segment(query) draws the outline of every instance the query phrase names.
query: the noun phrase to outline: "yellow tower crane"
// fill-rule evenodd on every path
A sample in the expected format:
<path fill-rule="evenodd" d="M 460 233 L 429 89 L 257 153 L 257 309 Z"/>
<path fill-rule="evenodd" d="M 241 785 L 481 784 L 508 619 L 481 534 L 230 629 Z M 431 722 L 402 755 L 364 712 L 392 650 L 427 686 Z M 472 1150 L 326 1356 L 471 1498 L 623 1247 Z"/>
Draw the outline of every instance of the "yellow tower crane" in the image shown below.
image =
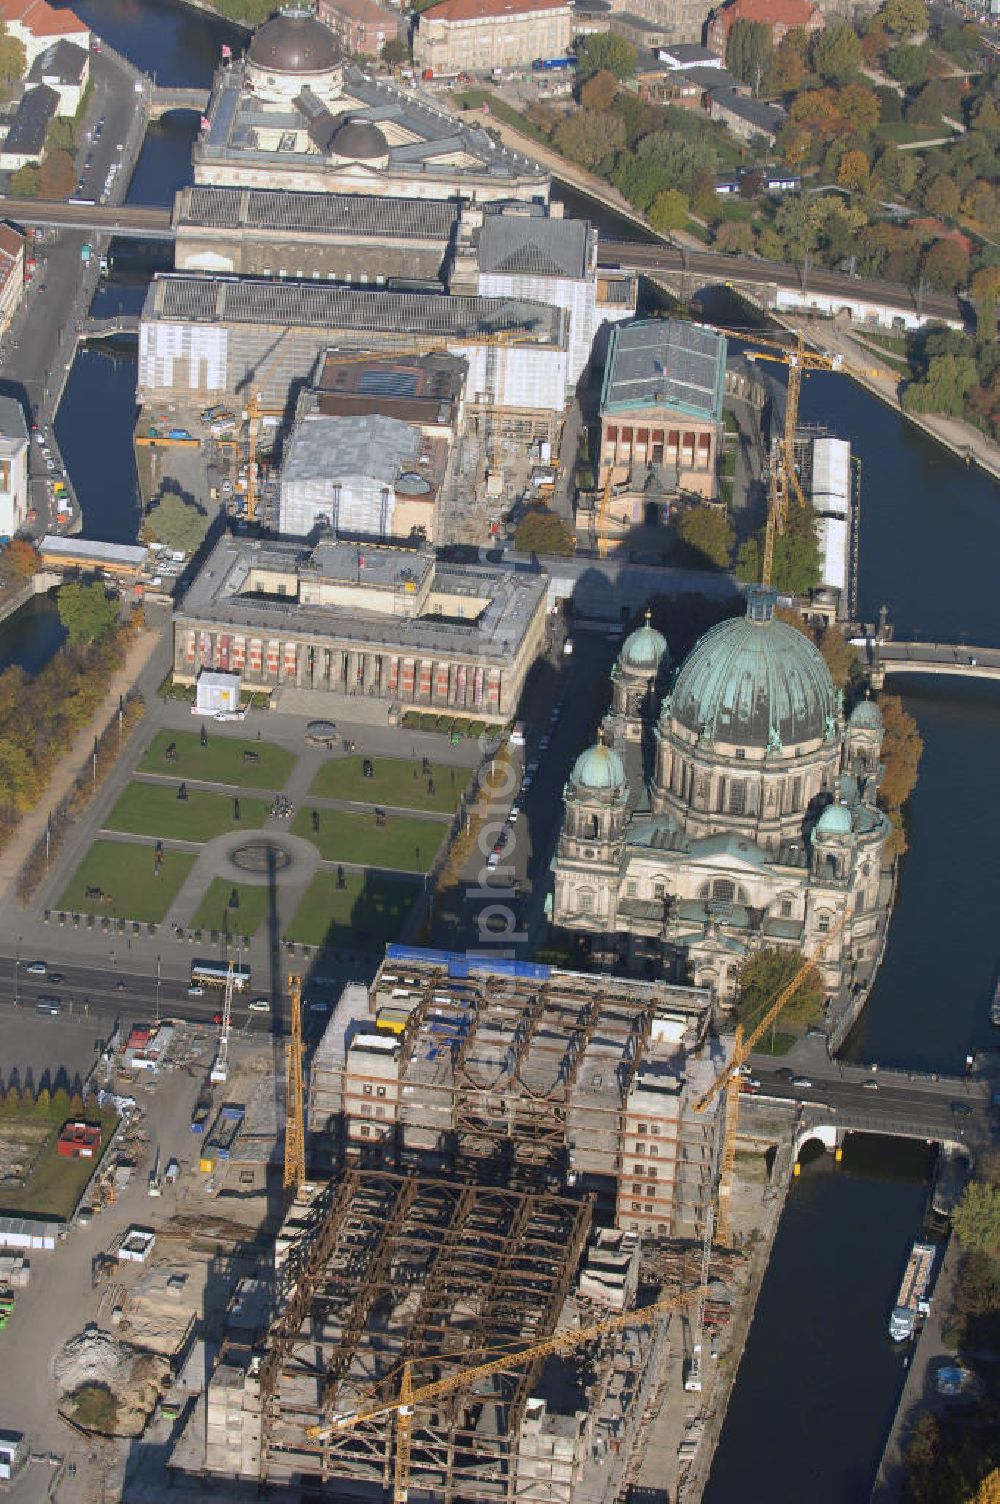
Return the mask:
<path fill-rule="evenodd" d="M 842 931 L 846 922 L 846 910 L 822 937 L 810 957 L 805 959 L 749 1032 L 745 1035 L 741 1026 L 737 1027 L 733 1054 L 728 1064 L 693 1105 L 695 1112 L 703 1112 L 723 1089 L 727 1089 L 725 1108 L 723 1145 L 718 1197 L 717 1235 L 719 1243 L 728 1244 L 730 1235 L 732 1185 L 738 1129 L 740 1092 L 740 1069 L 746 1062 L 756 1045 L 792 999 L 820 956 Z"/>
<path fill-rule="evenodd" d="M 310 1440 L 321 1441 L 338 1432 L 350 1431 L 367 1422 L 392 1415 L 396 1416 L 396 1438 L 393 1504 L 406 1504 L 409 1486 L 412 1418 L 415 1406 L 455 1392 L 489 1376 L 545 1356 L 571 1349 L 611 1332 L 668 1315 L 693 1300 L 702 1300 L 707 1288 L 699 1286 L 575 1330 L 569 1330 L 516 1351 L 508 1352 L 443 1379 L 413 1387 L 413 1362 L 409 1359 L 402 1364 L 399 1395 L 395 1398 L 362 1405 L 357 1410 L 331 1414 L 327 1422 L 306 1428 L 306 1435 Z"/>
<path fill-rule="evenodd" d="M 837 371 L 869 377 L 892 376 L 891 372 L 876 368 L 847 366 L 839 353 L 811 350 L 805 345 L 801 331 L 796 331 L 796 343 L 791 345 L 750 332 L 719 327 L 721 333 L 730 334 L 748 342 L 744 352 L 749 360 L 768 360 L 783 364 L 787 367 L 787 393 L 784 425 L 771 469 L 761 584 L 771 585 L 776 535 L 784 533 L 792 496 L 804 507 L 805 501 L 795 466 L 794 447 L 803 377 L 815 371 Z"/>
<path fill-rule="evenodd" d="M 301 1013 L 301 977 L 291 974 L 288 980 L 291 1014 L 291 1030 L 289 1046 L 283 1183 L 285 1188 L 297 1195 L 304 1184 L 306 1176 Z"/>

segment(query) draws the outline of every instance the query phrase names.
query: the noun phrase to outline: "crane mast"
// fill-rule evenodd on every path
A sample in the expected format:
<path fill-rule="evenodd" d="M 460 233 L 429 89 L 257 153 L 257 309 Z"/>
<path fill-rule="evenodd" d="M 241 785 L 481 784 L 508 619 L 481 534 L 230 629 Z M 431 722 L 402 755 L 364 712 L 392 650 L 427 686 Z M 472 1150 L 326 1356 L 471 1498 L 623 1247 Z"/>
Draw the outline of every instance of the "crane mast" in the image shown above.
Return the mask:
<path fill-rule="evenodd" d="M 221 1083 L 228 1079 L 228 1050 L 231 1026 L 232 1001 L 235 982 L 234 962 L 230 959 L 227 966 L 222 1021 L 217 1052 L 210 1073 L 210 1082 Z"/>
<path fill-rule="evenodd" d="M 298 1194 L 306 1180 L 301 1015 L 301 977 L 290 974 L 288 981 L 291 1018 L 290 1040 L 289 1044 L 283 1184 L 285 1189 Z"/>

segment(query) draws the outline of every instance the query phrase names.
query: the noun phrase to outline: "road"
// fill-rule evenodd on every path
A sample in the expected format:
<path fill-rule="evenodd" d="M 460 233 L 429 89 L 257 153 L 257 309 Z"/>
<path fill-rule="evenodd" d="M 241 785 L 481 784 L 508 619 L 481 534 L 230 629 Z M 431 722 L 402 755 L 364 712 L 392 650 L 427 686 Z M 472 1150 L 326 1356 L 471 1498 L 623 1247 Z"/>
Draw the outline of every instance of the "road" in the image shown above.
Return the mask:
<path fill-rule="evenodd" d="M 776 1100 L 801 1105 L 805 1120 L 836 1126 L 842 1121 L 846 1129 L 888 1133 L 899 1132 L 932 1138 L 948 1131 L 955 1140 L 988 1132 L 989 1092 L 981 1077 L 956 1078 L 903 1072 L 865 1069 L 838 1061 L 827 1062 L 800 1075 L 790 1067 L 775 1064 L 771 1056 L 755 1056 L 751 1058 L 752 1079 L 760 1082 L 760 1089 L 751 1094 L 754 1101 Z M 794 1086 L 788 1075 L 811 1084 Z"/>
<path fill-rule="evenodd" d="M 171 226 L 171 209 L 164 207 L 142 206 L 122 206 L 110 203 L 79 204 L 62 201 L 0 197 L 0 216 L 20 224 L 89 231 L 107 234 L 117 233 L 129 238 L 152 239 L 168 239 L 173 237 Z M 107 170 L 105 142 L 110 142 L 113 134 L 105 127 L 99 146 L 101 154 L 86 173 L 80 196 L 100 198 Z"/>

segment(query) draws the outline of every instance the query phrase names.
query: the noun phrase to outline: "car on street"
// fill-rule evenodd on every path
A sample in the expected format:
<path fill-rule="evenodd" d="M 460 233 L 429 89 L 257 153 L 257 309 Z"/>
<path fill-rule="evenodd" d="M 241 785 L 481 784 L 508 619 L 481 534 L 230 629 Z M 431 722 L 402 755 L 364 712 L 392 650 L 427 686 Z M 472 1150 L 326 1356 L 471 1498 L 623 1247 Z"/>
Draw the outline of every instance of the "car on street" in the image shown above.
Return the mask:
<path fill-rule="evenodd" d="M 803 1076 L 797 1076 L 792 1078 L 791 1084 L 795 1087 L 801 1089 L 807 1089 L 812 1087 L 813 1083 L 810 1078 Z"/>
<path fill-rule="evenodd" d="M 972 1115 L 972 1109 L 970 1105 L 964 1102 L 956 1100 L 950 1103 L 950 1109 L 954 1115 L 966 1117 Z"/>
<path fill-rule="evenodd" d="M 492 850 L 487 859 L 487 867 L 489 871 L 495 871 L 499 864 L 500 854 L 496 850 Z"/>
<path fill-rule="evenodd" d="M 508 824 L 512 825 L 516 824 L 521 812 L 519 804 L 515 803 L 511 807 L 508 813 L 507 818 Z"/>
<path fill-rule="evenodd" d="M 200 997 L 204 995 L 204 989 L 201 985 L 193 984 L 187 988 L 187 995 L 190 997 Z"/>
<path fill-rule="evenodd" d="M 775 1071 L 776 1078 L 783 1081 L 791 1081 L 794 1074 L 792 1070 L 787 1067 L 781 1067 Z"/>
<path fill-rule="evenodd" d="M 54 985 L 57 985 L 61 983 L 65 980 L 63 974 L 56 972 L 50 972 L 48 975 L 48 981 Z"/>
<path fill-rule="evenodd" d="M 44 450 L 46 446 L 46 442 L 44 434 L 41 430 L 37 430 L 35 434 L 36 441 L 40 447 Z"/>
<path fill-rule="evenodd" d="M 55 463 L 51 456 L 46 456 L 45 461 L 46 469 L 50 472 L 54 471 L 55 467 Z"/>
<path fill-rule="evenodd" d="M 551 745 L 551 736 L 546 733 L 541 738 L 539 744 L 539 750 L 543 752 L 549 749 Z"/>
<path fill-rule="evenodd" d="M 48 969 L 47 964 L 43 961 L 36 961 L 26 965 L 26 970 L 27 974 L 37 976 L 46 976 Z"/>
<path fill-rule="evenodd" d="M 214 1024 L 221 1025 L 223 1022 L 224 1014 L 216 1012 L 213 1016 L 212 1020 Z"/>
<path fill-rule="evenodd" d="M 40 995 L 36 1003 L 36 1011 L 40 1013 L 55 1016 L 61 1012 L 61 1001 L 58 997 L 49 995 Z"/>
<path fill-rule="evenodd" d="M 266 1013 L 270 1011 L 270 1004 L 267 998 L 259 997 L 250 1001 L 248 1008 L 250 1012 Z"/>
<path fill-rule="evenodd" d="M 527 792 L 530 788 L 533 781 L 533 775 L 530 770 L 525 772 L 521 784 L 521 792 Z"/>
<path fill-rule="evenodd" d="M 872 1078 L 867 1078 L 861 1082 L 862 1088 L 868 1091 L 876 1091 L 880 1088 L 878 1082 Z"/>

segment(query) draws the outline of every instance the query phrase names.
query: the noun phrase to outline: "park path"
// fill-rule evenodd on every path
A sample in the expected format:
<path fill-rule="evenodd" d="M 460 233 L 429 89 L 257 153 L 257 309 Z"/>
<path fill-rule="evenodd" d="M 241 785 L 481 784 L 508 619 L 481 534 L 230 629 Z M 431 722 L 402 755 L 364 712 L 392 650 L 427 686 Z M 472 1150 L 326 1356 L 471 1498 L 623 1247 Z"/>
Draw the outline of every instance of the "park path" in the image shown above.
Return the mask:
<path fill-rule="evenodd" d="M 92 750 L 95 737 L 102 733 L 117 709 L 120 697 L 132 689 L 162 642 L 164 631 L 162 626 L 148 627 L 130 646 L 124 663 L 111 680 L 103 700 L 89 723 L 78 732 L 57 764 L 42 797 L 34 808 L 26 814 L 17 832 L 0 854 L 0 905 L 10 898 L 8 892 L 28 854 L 44 832 L 51 812 L 69 792 Z"/>

